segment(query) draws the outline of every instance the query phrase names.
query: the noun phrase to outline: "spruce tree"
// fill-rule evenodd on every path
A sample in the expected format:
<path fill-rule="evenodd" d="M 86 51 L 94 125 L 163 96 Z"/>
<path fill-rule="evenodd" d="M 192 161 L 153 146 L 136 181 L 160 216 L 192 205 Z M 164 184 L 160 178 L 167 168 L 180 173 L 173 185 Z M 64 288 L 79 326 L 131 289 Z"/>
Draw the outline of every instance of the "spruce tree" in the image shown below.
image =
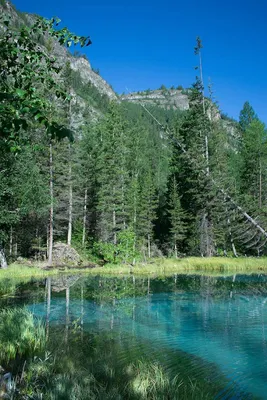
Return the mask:
<path fill-rule="evenodd" d="M 126 192 L 128 181 L 128 172 L 126 168 L 126 149 L 125 144 L 126 132 L 126 128 L 118 109 L 115 104 L 111 104 L 109 110 L 105 119 L 98 129 L 100 138 L 97 166 L 98 182 L 99 187 L 98 192 L 98 203 L 97 207 L 98 213 L 98 226 L 100 239 L 106 242 L 112 242 L 115 246 L 117 243 L 117 235 L 119 231 L 126 228 Z"/>
<path fill-rule="evenodd" d="M 257 119 L 257 116 L 254 110 L 248 101 L 247 100 L 244 104 L 243 108 L 240 113 L 239 118 L 239 123 L 241 128 L 244 133 L 246 130 L 253 120 Z"/>
<path fill-rule="evenodd" d="M 171 237 L 171 241 L 172 247 L 174 251 L 175 257 L 178 258 L 178 251 L 182 251 L 182 247 L 184 240 L 186 237 L 186 215 L 184 211 L 181 206 L 180 197 L 178 191 L 178 184 L 174 175 L 171 180 L 171 183 L 169 199 L 169 207 L 170 223 L 171 227 L 170 229 Z"/>
<path fill-rule="evenodd" d="M 210 121 L 206 113 L 203 113 L 203 107 L 202 84 L 198 78 L 190 93 L 190 109 L 181 126 L 179 132 L 179 137 L 183 144 L 185 152 L 180 153 L 180 168 L 178 177 L 183 197 L 183 203 L 188 211 L 192 219 L 191 230 L 192 236 L 194 231 L 198 230 L 198 240 L 195 248 L 190 250 L 206 256 L 211 256 L 214 252 L 214 244 L 213 229 L 211 217 L 211 208 L 212 196 L 210 175 L 207 172 L 206 145 L 205 135 L 210 131 Z"/>

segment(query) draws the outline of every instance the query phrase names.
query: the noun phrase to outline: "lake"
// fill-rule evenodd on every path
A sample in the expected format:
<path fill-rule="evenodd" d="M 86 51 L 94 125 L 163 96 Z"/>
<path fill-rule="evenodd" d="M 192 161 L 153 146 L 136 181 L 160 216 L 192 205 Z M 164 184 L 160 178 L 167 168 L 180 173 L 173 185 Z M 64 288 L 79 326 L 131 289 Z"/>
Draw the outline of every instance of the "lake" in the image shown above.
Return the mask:
<path fill-rule="evenodd" d="M 267 399 L 267 275 L 208 276 L 196 275 L 175 275 L 167 278 L 140 278 L 132 276 L 116 278 L 73 276 L 46 279 L 41 281 L 21 282 L 4 281 L 0 285 L 0 309 L 22 310 L 33 315 L 34 322 L 45 331 L 44 347 L 0 362 L 6 371 L 10 371 L 17 380 L 15 398 L 23 398 L 46 399 L 218 399 Z M 3 336 L 5 327 L 0 314 L 0 325 Z"/>

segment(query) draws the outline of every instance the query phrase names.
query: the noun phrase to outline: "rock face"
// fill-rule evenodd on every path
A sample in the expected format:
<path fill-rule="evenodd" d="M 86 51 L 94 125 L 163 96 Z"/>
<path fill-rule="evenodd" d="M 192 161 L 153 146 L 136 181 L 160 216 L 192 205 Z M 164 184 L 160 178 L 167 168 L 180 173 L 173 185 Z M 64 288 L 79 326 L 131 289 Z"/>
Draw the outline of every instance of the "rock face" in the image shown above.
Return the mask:
<path fill-rule="evenodd" d="M 117 100 L 117 96 L 111 88 L 109 84 L 98 74 L 93 71 L 88 60 L 82 57 L 77 58 L 73 57 L 70 57 L 70 66 L 74 71 L 78 71 L 84 84 L 90 83 L 96 87 L 100 93 L 108 96 L 110 100 Z"/>
<path fill-rule="evenodd" d="M 174 109 L 183 111 L 189 109 L 189 103 L 188 96 L 185 91 L 181 90 L 173 90 L 156 90 L 152 91 L 136 92 L 121 96 L 121 100 L 125 101 L 147 105 L 159 106 L 168 109 Z"/>
<path fill-rule="evenodd" d="M 63 265 L 69 265 L 78 266 L 82 261 L 79 255 L 75 249 L 68 245 L 58 242 L 60 243 L 55 243 L 53 247 L 53 255 L 52 260 L 53 258 L 53 264 L 58 266 Z"/>

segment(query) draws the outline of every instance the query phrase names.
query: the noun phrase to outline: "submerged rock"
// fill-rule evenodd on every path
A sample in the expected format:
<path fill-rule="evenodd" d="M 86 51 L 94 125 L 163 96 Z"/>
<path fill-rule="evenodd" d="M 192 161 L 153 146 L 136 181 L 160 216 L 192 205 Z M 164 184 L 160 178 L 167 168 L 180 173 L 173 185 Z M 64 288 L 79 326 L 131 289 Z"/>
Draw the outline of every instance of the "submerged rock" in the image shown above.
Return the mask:
<path fill-rule="evenodd" d="M 69 288 L 75 284 L 80 278 L 79 276 L 61 276 L 63 277 L 53 278 L 51 280 L 51 288 L 53 292 L 60 292 L 65 290 L 68 288 Z"/>

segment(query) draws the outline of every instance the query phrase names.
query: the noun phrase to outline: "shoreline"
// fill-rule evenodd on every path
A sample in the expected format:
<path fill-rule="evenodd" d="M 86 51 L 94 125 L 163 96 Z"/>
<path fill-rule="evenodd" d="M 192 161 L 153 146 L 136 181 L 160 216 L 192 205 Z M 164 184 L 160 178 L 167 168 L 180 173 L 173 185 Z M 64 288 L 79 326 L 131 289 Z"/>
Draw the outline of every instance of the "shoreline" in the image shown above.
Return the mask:
<path fill-rule="evenodd" d="M 237 258 L 215 257 L 211 258 L 191 257 L 180 259 L 152 259 L 146 263 L 139 262 L 134 266 L 127 264 L 108 264 L 101 266 L 92 267 L 89 262 L 85 262 L 83 267 L 56 267 L 49 269 L 45 269 L 43 264 L 38 263 L 30 265 L 25 264 L 12 263 L 6 270 L 0 270 L 0 281 L 7 279 L 42 278 L 49 276 L 68 275 L 79 274 L 83 275 L 122 276 L 128 275 L 143 276 L 166 276 L 176 274 L 188 274 L 219 275 L 247 274 L 256 273 L 267 273 L 267 257 L 259 258 Z M 87 269 L 86 264 L 90 265 Z"/>

